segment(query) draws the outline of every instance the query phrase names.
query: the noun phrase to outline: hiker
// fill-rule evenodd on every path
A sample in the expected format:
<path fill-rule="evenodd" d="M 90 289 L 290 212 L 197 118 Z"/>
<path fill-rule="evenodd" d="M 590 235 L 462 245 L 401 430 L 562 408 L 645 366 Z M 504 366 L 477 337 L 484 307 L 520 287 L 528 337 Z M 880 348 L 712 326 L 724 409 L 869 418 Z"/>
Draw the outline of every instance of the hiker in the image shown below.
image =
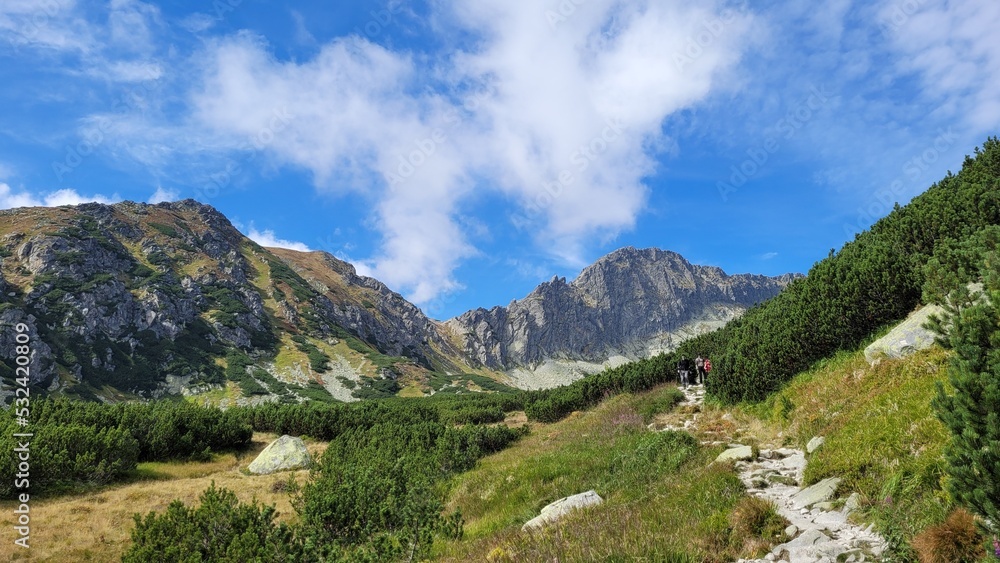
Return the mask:
<path fill-rule="evenodd" d="M 695 365 L 695 382 L 698 386 L 704 383 L 704 360 L 699 354 L 694 361 Z"/>
<path fill-rule="evenodd" d="M 683 355 L 678 363 L 678 372 L 681 383 L 686 389 L 689 383 L 689 375 L 691 368 L 691 361 L 684 356 Z"/>
<path fill-rule="evenodd" d="M 705 380 L 705 382 L 707 382 L 707 378 L 712 368 L 711 361 L 710 359 L 706 358 L 704 361 L 704 365 L 703 367 L 704 371 L 703 375 Z"/>

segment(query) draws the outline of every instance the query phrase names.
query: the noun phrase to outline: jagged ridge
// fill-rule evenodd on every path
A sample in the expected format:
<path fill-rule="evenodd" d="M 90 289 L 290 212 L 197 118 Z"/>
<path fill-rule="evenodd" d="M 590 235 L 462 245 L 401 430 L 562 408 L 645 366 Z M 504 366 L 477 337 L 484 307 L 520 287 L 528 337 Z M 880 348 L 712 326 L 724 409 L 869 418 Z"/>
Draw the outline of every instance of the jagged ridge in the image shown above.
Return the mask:
<path fill-rule="evenodd" d="M 601 362 L 614 355 L 622 355 L 634 359 L 645 356 L 665 339 L 670 340 L 693 322 L 705 321 L 712 325 L 730 320 L 748 308 L 775 295 L 797 276 L 792 274 L 775 277 L 748 274 L 728 275 L 720 268 L 693 265 L 677 253 L 653 248 L 641 249 L 627 247 L 609 254 L 587 268 L 571 283 L 557 277 L 540 285 L 522 300 L 512 301 L 509 306 L 469 311 L 447 323 L 461 337 L 463 350 L 475 363 L 494 369 L 509 369 L 520 366 L 535 366 L 552 358 Z"/>

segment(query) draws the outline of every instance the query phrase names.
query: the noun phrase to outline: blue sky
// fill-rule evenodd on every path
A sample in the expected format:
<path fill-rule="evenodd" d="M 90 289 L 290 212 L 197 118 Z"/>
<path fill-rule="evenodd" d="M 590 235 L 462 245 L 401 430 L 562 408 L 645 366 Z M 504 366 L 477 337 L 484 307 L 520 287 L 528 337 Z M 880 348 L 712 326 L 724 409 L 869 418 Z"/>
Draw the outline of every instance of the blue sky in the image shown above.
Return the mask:
<path fill-rule="evenodd" d="M 193 198 L 215 206 L 261 244 L 329 251 L 388 284 L 436 318 L 448 318 L 471 308 L 506 304 L 554 275 L 573 277 L 587 264 L 620 246 L 661 247 L 735 274 L 801 272 L 950 170 L 1000 126 L 1000 5 L 994 0 L 902 0 L 803 2 L 552 0 L 269 2 L 259 0 L 169 1 L 4 0 L 0 16 L 0 208 L 118 200 L 157 201 Z"/>

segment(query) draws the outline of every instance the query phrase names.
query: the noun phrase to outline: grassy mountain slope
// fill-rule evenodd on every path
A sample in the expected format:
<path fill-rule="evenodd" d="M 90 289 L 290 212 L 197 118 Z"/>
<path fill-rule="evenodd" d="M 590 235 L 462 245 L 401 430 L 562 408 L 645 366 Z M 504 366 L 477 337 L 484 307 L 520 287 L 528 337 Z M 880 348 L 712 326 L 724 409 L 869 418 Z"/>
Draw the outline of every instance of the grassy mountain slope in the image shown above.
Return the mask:
<path fill-rule="evenodd" d="M 677 390 L 669 383 L 645 392 L 620 394 L 555 423 L 531 423 L 531 434 L 504 450 L 483 458 L 474 468 L 451 479 L 446 512 L 459 508 L 466 522 L 464 539 L 435 542 L 433 560 L 459 561 L 624 560 L 725 561 L 766 552 L 766 545 L 780 541 L 780 529 L 765 508 L 747 499 L 733 468 L 727 465 L 708 465 L 723 447 L 700 444 L 738 441 L 762 447 L 802 446 L 814 435 L 826 436 L 826 444 L 809 459 L 807 483 L 833 475 L 842 477 L 841 497 L 855 491 L 861 494 L 860 519 L 873 523 L 894 542 L 894 560 L 910 561 L 912 537 L 928 526 L 940 522 L 953 506 L 943 488 L 943 461 L 940 454 L 949 437 L 928 407 L 936 382 L 943 382 L 947 353 L 937 348 L 906 358 L 868 366 L 860 349 L 815 364 L 767 401 L 749 406 L 706 405 L 688 434 L 648 432 L 646 422 L 675 423 L 692 412 L 676 412 Z M 279 520 L 295 522 L 288 494 L 271 487 L 286 476 L 253 477 L 240 473 L 257 450 L 216 454 L 210 462 L 141 463 L 134 482 L 100 487 L 70 498 L 41 498 L 32 505 L 40 521 L 61 521 L 67 529 L 86 529 L 89 535 L 72 534 L 56 541 L 51 560 L 60 552 L 112 561 L 127 548 L 128 515 L 164 505 L 175 496 L 191 504 L 211 480 L 236 491 L 245 503 L 252 495 L 279 506 Z M 523 534 L 519 527 L 552 500 L 593 488 L 607 500 L 602 506 L 572 516 L 543 533 Z M 0 502 L 0 525 L 7 525 L 13 507 Z M 508 425 L 522 424 L 523 413 L 508 413 Z"/>
<path fill-rule="evenodd" d="M 351 394 L 374 396 L 395 394 L 398 379 L 420 392 L 434 390 L 426 381 L 468 371 L 457 352 L 420 311 L 377 281 L 357 276 L 351 266 L 325 253 L 305 253 L 263 248 L 242 235 L 214 208 L 189 201 L 151 205 L 126 202 L 114 205 L 87 204 L 75 207 L 19 209 L 0 211 L 0 325 L 29 324 L 35 353 L 31 366 L 33 383 L 41 390 L 93 399 L 116 400 L 203 391 L 229 380 L 237 386 L 237 394 L 219 388 L 210 395 L 225 398 L 273 395 L 285 400 L 351 398 Z M 12 340 L 0 336 L 0 356 L 8 358 Z M 9 361 L 0 359 L 0 377 L 11 376 Z"/>
<path fill-rule="evenodd" d="M 709 392 L 728 401 L 761 400 L 779 388 L 781 384 L 816 361 L 841 350 L 850 350 L 879 328 L 902 319 L 920 303 L 925 266 L 941 244 L 968 237 L 988 226 L 1000 224 L 1000 140 L 991 137 L 967 159 L 958 175 L 949 174 L 902 208 L 897 206 L 894 211 L 812 268 L 806 278 L 792 283 L 784 292 L 715 333 L 684 343 L 682 352 L 708 354 L 713 358 L 716 371 Z"/>
<path fill-rule="evenodd" d="M 502 452 L 484 459 L 476 468 L 454 479 L 451 505 L 461 509 L 467 523 L 465 540 L 445 543 L 438 554 L 445 560 L 537 561 L 548 560 L 603 560 L 614 555 L 624 560 L 731 561 L 754 552 L 767 542 L 780 543 L 773 536 L 740 543 L 736 536 L 747 508 L 742 487 L 730 466 L 708 466 L 722 448 L 701 446 L 668 454 L 656 449 L 654 436 L 644 428 L 650 413 L 666 411 L 672 385 L 644 393 L 619 395 L 586 412 L 579 413 L 554 424 L 535 427 L 532 435 Z M 942 451 L 949 438 L 943 426 L 930 411 L 936 383 L 944 382 L 947 353 L 937 347 L 908 358 L 869 366 L 860 350 L 819 362 L 765 402 L 751 406 L 706 405 L 690 433 L 698 442 L 738 441 L 765 448 L 784 446 L 803 448 L 812 436 L 825 436 L 826 444 L 811 456 L 804 481 L 809 485 L 832 475 L 843 478 L 838 496 L 860 493 L 862 508 L 854 518 L 872 524 L 892 542 L 892 560 L 914 561 L 913 537 L 929 526 L 940 523 L 955 506 L 943 489 L 944 467 Z M 553 499 L 594 488 L 608 502 L 573 517 L 541 534 L 522 534 L 519 527 Z M 676 422 L 681 414 L 669 413 L 652 417 L 659 422 Z"/>

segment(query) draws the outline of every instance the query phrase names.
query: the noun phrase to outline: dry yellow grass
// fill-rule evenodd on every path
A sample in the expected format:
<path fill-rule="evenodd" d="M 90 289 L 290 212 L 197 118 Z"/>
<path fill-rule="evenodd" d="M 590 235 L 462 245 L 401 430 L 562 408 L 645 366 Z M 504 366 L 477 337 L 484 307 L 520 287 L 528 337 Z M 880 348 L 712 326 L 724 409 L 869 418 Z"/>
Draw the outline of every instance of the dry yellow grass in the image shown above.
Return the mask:
<path fill-rule="evenodd" d="M 265 505 L 276 505 L 278 520 L 290 522 L 296 517 L 287 492 L 272 492 L 274 482 L 286 480 L 292 474 L 301 485 L 308 477 L 308 470 L 261 476 L 246 475 L 242 471 L 276 435 L 255 432 L 252 447 L 238 454 L 221 454 L 209 463 L 142 463 L 139 470 L 142 480 L 133 483 L 108 487 L 99 491 L 77 495 L 31 501 L 31 523 L 30 550 L 14 546 L 11 539 L 15 502 L 0 502 L 0 528 L 5 529 L 4 540 L 0 545 L 0 561 L 29 561 L 61 563 L 83 561 L 119 561 L 129 545 L 133 525 L 132 514 L 164 511 L 173 500 L 178 499 L 190 506 L 197 505 L 200 494 L 214 481 L 217 487 L 231 489 L 242 502 L 250 502 L 255 498 Z M 325 443 L 306 443 L 315 460 L 325 449 Z"/>

